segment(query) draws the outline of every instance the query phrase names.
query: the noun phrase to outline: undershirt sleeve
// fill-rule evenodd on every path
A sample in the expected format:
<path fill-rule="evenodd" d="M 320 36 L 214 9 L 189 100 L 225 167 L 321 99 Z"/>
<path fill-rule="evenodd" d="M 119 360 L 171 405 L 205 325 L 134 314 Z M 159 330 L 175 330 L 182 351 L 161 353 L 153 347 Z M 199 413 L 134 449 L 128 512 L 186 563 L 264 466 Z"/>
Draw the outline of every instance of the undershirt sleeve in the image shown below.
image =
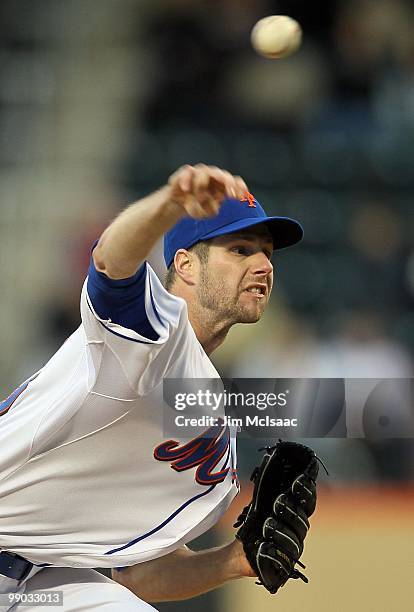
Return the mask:
<path fill-rule="evenodd" d="M 101 319 L 109 320 L 123 327 L 133 330 L 142 336 L 150 340 L 158 340 L 159 335 L 152 326 L 148 318 L 145 307 L 145 286 L 147 271 L 147 266 L 145 262 L 132 277 L 124 279 L 110 279 L 104 274 L 96 270 L 91 256 L 88 274 L 87 289 L 90 300 L 95 311 Z"/>

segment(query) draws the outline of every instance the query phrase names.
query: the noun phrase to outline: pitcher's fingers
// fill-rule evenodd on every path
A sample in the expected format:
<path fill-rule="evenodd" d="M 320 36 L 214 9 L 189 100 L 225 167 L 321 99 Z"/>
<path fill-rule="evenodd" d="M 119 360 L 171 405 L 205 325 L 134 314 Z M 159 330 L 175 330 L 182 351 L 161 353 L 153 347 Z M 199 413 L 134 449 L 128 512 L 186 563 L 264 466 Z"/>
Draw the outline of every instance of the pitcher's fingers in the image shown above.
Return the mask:
<path fill-rule="evenodd" d="M 211 178 L 211 176 L 207 168 L 207 167 L 202 168 L 196 167 L 192 179 L 192 185 L 193 191 L 196 196 L 208 190 Z"/>
<path fill-rule="evenodd" d="M 236 175 L 234 177 L 236 184 L 236 188 L 241 197 L 245 196 L 247 192 L 248 193 L 250 193 L 246 183 L 242 177 Z"/>
<path fill-rule="evenodd" d="M 224 196 L 236 198 L 238 197 L 238 189 L 235 177 L 231 173 L 216 166 L 207 166 L 200 164 L 195 167 L 207 172 L 210 177 L 210 188 L 216 192 L 221 190 Z"/>
<path fill-rule="evenodd" d="M 168 183 L 173 189 L 177 189 L 183 192 L 190 192 L 192 187 L 192 178 L 195 171 L 194 167 L 188 164 L 181 167 L 169 177 Z"/>
<path fill-rule="evenodd" d="M 209 191 L 214 198 L 219 199 L 226 197 L 236 198 L 240 199 L 248 192 L 248 188 L 244 180 L 239 175 L 235 176 L 226 170 L 221 169 L 216 166 L 209 166 L 201 163 L 194 166 L 186 165 L 179 168 L 170 178 L 168 182 L 172 187 L 186 193 L 194 192 L 197 196 L 203 190 Z"/>
<path fill-rule="evenodd" d="M 245 194 L 248 190 L 247 186 L 244 180 L 239 176 L 234 176 L 229 172 L 225 170 L 217 169 L 219 171 L 214 173 L 214 178 L 222 182 L 225 189 L 225 195 L 230 198 L 241 199 Z"/>
<path fill-rule="evenodd" d="M 203 219 L 212 216 L 216 214 L 214 210 L 208 206 L 204 206 L 201 202 L 199 202 L 193 194 L 189 194 L 186 198 L 184 205 L 187 214 L 194 218 L 199 219 Z"/>
<path fill-rule="evenodd" d="M 202 192 L 199 200 L 198 200 L 203 209 L 208 216 L 213 216 L 219 213 L 221 204 L 222 198 L 218 199 L 212 196 L 207 192 Z"/>
<path fill-rule="evenodd" d="M 237 199 L 238 195 L 237 185 L 234 176 L 227 171 L 222 170 L 222 179 L 225 189 L 225 193 L 227 197 Z"/>
<path fill-rule="evenodd" d="M 229 180 L 229 174 L 215 166 L 207 166 L 204 164 L 198 164 L 195 168 L 195 173 L 193 179 L 193 187 L 195 195 L 201 199 L 203 191 L 209 192 L 211 196 L 220 198 L 226 195 L 227 184 Z"/>

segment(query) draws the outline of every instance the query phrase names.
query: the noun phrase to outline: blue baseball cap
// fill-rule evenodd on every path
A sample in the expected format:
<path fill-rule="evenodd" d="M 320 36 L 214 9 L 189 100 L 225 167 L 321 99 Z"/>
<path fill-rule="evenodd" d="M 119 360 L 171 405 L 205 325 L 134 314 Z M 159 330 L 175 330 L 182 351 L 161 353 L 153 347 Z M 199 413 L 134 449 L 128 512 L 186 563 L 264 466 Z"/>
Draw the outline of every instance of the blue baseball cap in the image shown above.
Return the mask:
<path fill-rule="evenodd" d="M 260 204 L 251 194 L 247 194 L 242 200 L 226 198 L 221 205 L 219 212 L 216 216 L 203 219 L 195 219 L 187 217 L 179 221 L 164 237 L 164 258 L 168 269 L 173 261 L 176 251 L 181 248 L 187 249 L 199 242 L 223 235 L 231 233 L 260 224 L 265 224 L 273 238 L 274 249 L 279 250 L 293 245 L 299 242 L 303 236 L 303 230 L 301 226 L 296 220 L 286 217 L 277 216 L 269 217 Z"/>

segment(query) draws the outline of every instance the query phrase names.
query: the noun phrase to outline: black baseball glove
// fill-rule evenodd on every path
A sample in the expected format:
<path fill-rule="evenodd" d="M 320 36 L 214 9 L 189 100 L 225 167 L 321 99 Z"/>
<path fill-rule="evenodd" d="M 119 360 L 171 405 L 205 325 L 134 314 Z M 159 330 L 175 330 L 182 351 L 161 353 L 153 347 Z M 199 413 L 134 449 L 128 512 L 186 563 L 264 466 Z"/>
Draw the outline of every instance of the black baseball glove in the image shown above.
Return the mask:
<path fill-rule="evenodd" d="M 295 569 L 295 564 L 305 567 L 299 560 L 303 551 L 305 538 L 310 526 L 308 519 L 314 512 L 316 505 L 316 480 L 318 473 L 318 459 L 313 450 L 304 445 L 292 442 L 279 441 L 274 447 L 267 447 L 261 465 L 254 469 L 251 479 L 254 483 L 253 499 L 244 509 L 233 527 L 239 527 L 236 536 L 242 543 L 247 558 L 252 568 L 256 573 L 261 584 L 271 593 L 275 593 L 290 578 L 308 580 L 299 570 Z"/>

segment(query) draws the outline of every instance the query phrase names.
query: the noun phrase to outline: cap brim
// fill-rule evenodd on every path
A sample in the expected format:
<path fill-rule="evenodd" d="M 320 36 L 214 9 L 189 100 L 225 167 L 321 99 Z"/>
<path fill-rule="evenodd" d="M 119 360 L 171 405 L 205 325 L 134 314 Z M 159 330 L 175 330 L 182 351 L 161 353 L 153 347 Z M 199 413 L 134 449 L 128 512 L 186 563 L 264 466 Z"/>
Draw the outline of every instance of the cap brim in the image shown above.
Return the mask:
<path fill-rule="evenodd" d="M 273 239 L 273 246 L 274 250 L 278 250 L 292 246 L 296 244 L 302 240 L 304 232 L 302 227 L 296 220 L 286 217 L 281 217 L 277 216 L 273 217 L 262 218 L 258 217 L 254 218 L 245 218 L 224 226 L 204 235 L 200 240 L 205 240 L 224 235 L 237 232 L 244 229 L 258 225 L 265 225 L 269 230 Z"/>

